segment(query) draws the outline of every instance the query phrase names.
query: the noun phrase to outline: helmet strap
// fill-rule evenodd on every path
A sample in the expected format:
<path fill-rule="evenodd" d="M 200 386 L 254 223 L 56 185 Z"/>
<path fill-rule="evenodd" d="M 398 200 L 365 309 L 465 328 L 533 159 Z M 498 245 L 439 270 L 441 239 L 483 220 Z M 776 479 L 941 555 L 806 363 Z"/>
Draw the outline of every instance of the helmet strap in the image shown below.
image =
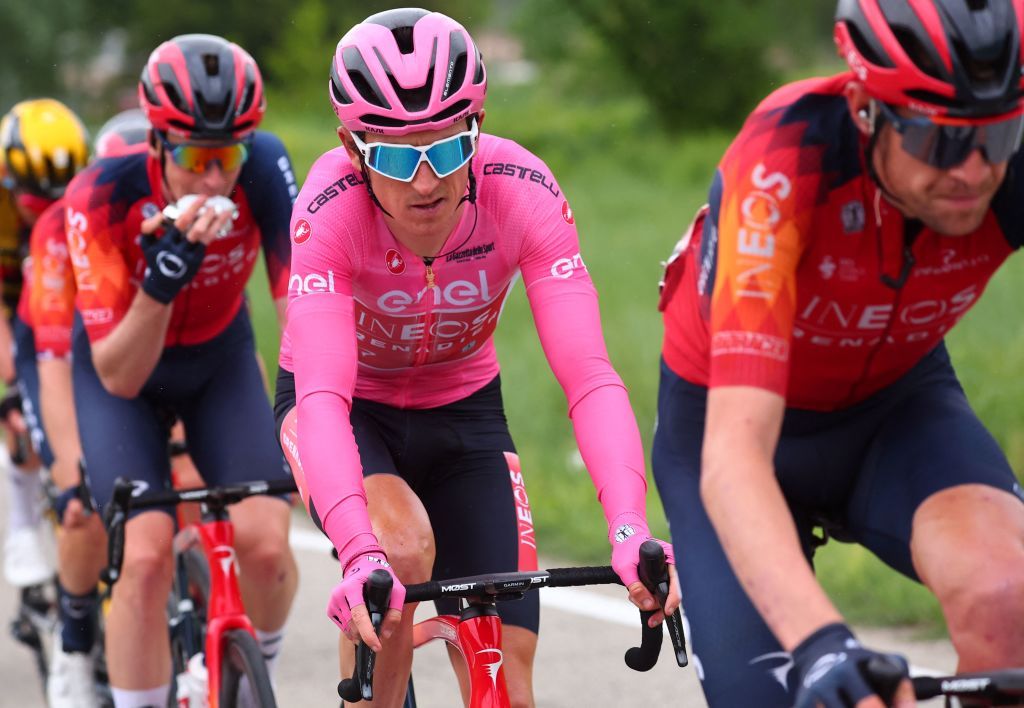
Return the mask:
<path fill-rule="evenodd" d="M 376 196 L 372 187 L 369 174 L 361 155 L 360 156 L 360 169 L 363 180 L 368 193 L 373 203 L 386 215 L 393 218 L 393 215 L 384 208 Z"/>
<path fill-rule="evenodd" d="M 864 152 L 864 157 L 868 174 L 871 179 L 889 202 L 895 206 L 899 207 L 904 203 L 888 189 L 878 173 L 874 164 L 873 157 L 878 140 L 885 122 L 884 116 L 876 108 L 872 98 L 870 111 L 871 119 L 871 131 Z"/>
<path fill-rule="evenodd" d="M 472 157 L 467 165 L 469 165 L 468 182 L 468 192 L 459 200 L 459 205 L 467 201 L 475 206 L 476 202 L 476 190 L 477 188 L 476 179 L 472 169 Z"/>

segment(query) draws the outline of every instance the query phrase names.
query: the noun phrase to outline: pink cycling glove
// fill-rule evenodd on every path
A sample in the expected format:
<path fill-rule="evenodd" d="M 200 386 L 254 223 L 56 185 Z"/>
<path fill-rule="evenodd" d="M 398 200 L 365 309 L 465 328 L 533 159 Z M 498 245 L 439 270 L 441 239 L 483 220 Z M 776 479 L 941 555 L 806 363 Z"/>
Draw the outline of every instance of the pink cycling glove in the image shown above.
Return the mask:
<path fill-rule="evenodd" d="M 352 617 L 352 608 L 365 604 L 363 589 L 373 571 L 379 569 L 387 571 L 392 577 L 393 584 L 390 595 L 389 608 L 403 611 L 406 589 L 398 579 L 383 553 L 379 551 L 368 551 L 358 555 L 350 561 L 343 573 L 343 578 L 333 590 L 327 608 L 327 615 L 346 633 Z"/>
<path fill-rule="evenodd" d="M 616 516 L 609 528 L 609 540 L 612 546 L 611 561 L 612 568 L 627 587 L 639 580 L 638 569 L 640 545 L 652 537 L 643 517 L 635 512 L 625 512 Z M 668 543 L 655 539 L 664 548 L 667 564 L 674 564 L 674 557 L 671 547 Z"/>

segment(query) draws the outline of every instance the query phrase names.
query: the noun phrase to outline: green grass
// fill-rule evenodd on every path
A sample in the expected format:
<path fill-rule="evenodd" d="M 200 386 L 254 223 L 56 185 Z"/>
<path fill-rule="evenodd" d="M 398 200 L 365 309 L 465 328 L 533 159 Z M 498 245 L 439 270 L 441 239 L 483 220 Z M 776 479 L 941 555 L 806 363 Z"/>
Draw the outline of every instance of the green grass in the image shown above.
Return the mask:
<path fill-rule="evenodd" d="M 542 156 L 552 168 L 575 213 L 584 258 L 601 295 L 602 316 L 611 359 L 628 386 L 648 451 L 655 409 L 661 326 L 656 303 L 660 265 L 704 199 L 711 174 L 730 137 L 724 133 L 670 138 L 651 128 L 642 106 L 628 101 L 610 105 L 572 103 L 534 89 L 492 88 L 485 130 L 516 140 Z M 521 456 L 543 553 L 588 562 L 607 560 L 604 522 L 586 471 L 578 463 L 564 398 L 543 357 L 522 287 L 513 293 L 496 336 L 510 425 Z M 1019 287 L 1024 277 L 1024 260 L 1016 258 L 996 276 L 985 297 L 950 337 L 950 350 L 972 403 L 1007 452 L 1016 470 L 1024 469 L 1024 430 L 1017 424 L 1024 385 L 1014 368 L 1024 357 L 1024 328 L 1020 327 Z M 861 548 L 831 543 L 815 559 L 822 582 L 847 616 L 858 622 L 922 624 L 936 632 L 942 626 L 941 613 L 926 590 L 890 571 Z M 280 135 L 288 145 L 300 178 L 320 153 L 337 145 L 335 118 L 324 101 L 272 100 L 266 126 Z M 255 281 L 251 288 L 261 349 L 267 361 L 276 361 L 276 328 L 264 285 Z M 664 537 L 668 530 L 652 481 L 648 498 L 653 531 Z"/>

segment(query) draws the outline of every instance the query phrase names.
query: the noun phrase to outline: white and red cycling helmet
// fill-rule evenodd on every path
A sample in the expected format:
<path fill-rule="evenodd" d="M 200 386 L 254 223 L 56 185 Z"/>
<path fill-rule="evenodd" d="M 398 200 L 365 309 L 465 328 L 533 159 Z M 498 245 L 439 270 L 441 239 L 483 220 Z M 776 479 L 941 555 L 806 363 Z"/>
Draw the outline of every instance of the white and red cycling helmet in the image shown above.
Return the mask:
<path fill-rule="evenodd" d="M 94 143 L 94 154 L 99 159 L 121 155 L 135 150 L 146 141 L 151 126 L 144 113 L 139 109 L 128 109 L 117 114 L 104 123 L 97 133 Z"/>
<path fill-rule="evenodd" d="M 240 140 L 255 130 L 262 120 L 266 107 L 261 74 L 253 58 L 239 46 L 220 37 L 206 34 L 189 34 L 175 37 L 161 44 L 152 52 L 142 73 L 138 89 L 141 108 L 155 130 L 176 135 L 188 140 Z"/>
<path fill-rule="evenodd" d="M 930 116 L 943 116 L 967 121 L 1017 113 L 1024 110 L 1024 49 L 1021 38 L 1024 33 L 1024 0 L 838 0 L 834 38 L 839 52 L 872 97 L 890 105 L 907 107 Z"/>
<path fill-rule="evenodd" d="M 446 15 L 415 8 L 401 8 L 372 15 L 353 27 L 339 41 L 331 66 L 329 92 L 334 110 L 344 127 L 353 132 L 399 135 L 446 127 L 482 110 L 486 94 L 486 72 L 479 50 L 464 27 Z"/>

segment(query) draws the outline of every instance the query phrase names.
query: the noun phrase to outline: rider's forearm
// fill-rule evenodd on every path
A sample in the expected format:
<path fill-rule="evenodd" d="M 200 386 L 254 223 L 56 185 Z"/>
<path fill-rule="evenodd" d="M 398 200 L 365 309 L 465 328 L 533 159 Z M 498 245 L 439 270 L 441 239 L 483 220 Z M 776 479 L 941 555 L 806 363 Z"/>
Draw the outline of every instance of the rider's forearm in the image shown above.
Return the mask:
<path fill-rule="evenodd" d="M 155 300 L 140 289 L 124 317 L 111 333 L 99 341 L 92 343 L 93 363 L 103 385 L 111 394 L 132 399 L 137 395 L 155 368 L 163 352 L 166 335 L 172 313 L 172 305 L 165 305 Z"/>
<path fill-rule="evenodd" d="M 81 450 L 73 399 L 71 362 L 66 359 L 49 359 L 36 362 L 39 377 L 41 417 L 48 442 L 56 460 L 64 461 L 72 469 L 81 457 Z M 65 487 L 74 482 L 65 483 L 57 479 L 58 486 Z"/>
<path fill-rule="evenodd" d="M 818 583 L 801 549 L 794 523 L 777 482 L 771 459 L 760 450 L 724 449 L 705 446 L 702 469 L 701 492 L 705 506 L 735 573 L 755 606 L 787 652 L 820 626 L 843 620 Z"/>
<path fill-rule="evenodd" d="M 647 484 L 644 471 L 644 458 L 641 437 L 624 387 L 620 385 L 604 385 L 588 393 L 570 412 L 580 453 L 593 482 L 609 527 L 620 514 L 632 512 L 645 518 Z"/>

